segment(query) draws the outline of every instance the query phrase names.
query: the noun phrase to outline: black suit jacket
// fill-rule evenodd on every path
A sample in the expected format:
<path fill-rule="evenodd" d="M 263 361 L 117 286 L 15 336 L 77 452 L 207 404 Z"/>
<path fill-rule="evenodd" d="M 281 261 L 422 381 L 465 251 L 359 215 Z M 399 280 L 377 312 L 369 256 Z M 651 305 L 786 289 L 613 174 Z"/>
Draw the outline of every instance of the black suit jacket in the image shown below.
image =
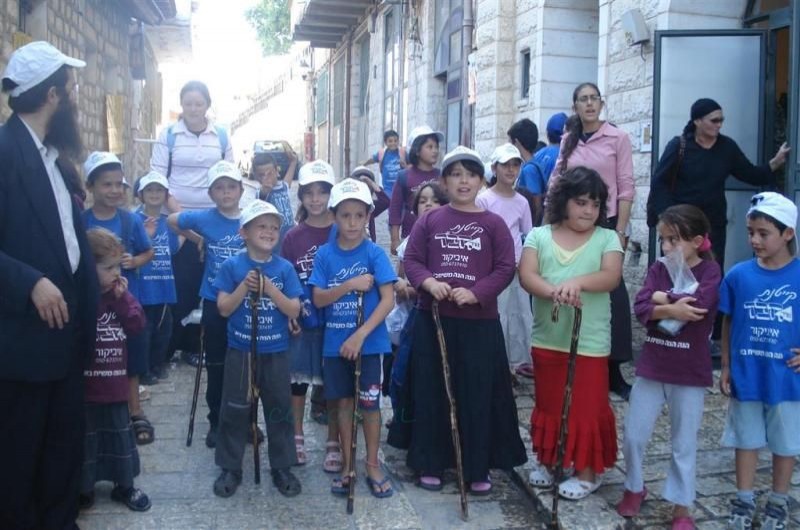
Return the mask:
<path fill-rule="evenodd" d="M 73 221 L 81 253 L 80 263 L 75 275 L 71 271 L 55 197 L 41 156 L 26 126 L 15 113 L 0 130 L 0 380 L 35 381 L 52 381 L 65 377 L 71 369 L 83 364 L 94 343 L 98 292 L 95 266 L 85 233 L 79 202 L 73 198 Z M 50 329 L 40 317 L 30 298 L 34 285 L 45 276 L 61 290 L 68 307 L 70 319 L 64 329 Z M 78 192 L 69 180 L 64 179 L 72 196 Z M 63 175 L 74 169 L 59 165 Z"/>

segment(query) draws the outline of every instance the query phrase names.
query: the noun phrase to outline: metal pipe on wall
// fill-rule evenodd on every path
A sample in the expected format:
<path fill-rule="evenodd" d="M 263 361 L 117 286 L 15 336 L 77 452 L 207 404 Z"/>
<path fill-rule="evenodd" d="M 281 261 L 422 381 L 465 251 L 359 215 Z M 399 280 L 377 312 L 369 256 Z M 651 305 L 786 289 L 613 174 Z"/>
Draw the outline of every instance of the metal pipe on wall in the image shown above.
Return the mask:
<path fill-rule="evenodd" d="M 469 88 L 470 84 L 469 75 L 469 63 L 468 58 L 472 51 L 473 44 L 472 37 L 474 25 L 473 12 L 473 0 L 463 0 L 462 37 L 463 50 L 462 55 L 462 81 L 461 134 L 461 145 L 472 147 L 472 109 L 469 103 Z"/>
<path fill-rule="evenodd" d="M 350 135 L 351 113 L 351 90 L 352 58 L 353 32 L 351 31 L 348 35 L 346 43 L 345 58 L 345 87 L 344 101 L 345 99 L 343 124 L 344 130 L 343 135 L 344 175 L 341 176 L 349 175 L 351 170 L 350 161 L 350 149 L 351 139 Z"/>

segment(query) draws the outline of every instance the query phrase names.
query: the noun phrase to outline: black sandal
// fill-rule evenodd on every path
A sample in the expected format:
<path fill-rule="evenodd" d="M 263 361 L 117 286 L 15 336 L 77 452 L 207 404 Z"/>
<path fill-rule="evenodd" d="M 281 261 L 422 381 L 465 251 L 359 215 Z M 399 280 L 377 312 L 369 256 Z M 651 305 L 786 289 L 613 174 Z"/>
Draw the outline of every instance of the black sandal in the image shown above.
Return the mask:
<path fill-rule="evenodd" d="M 271 471 L 273 483 L 280 493 L 286 497 L 293 497 L 299 494 L 302 488 L 300 483 L 296 476 L 286 469 L 277 469 Z"/>
<path fill-rule="evenodd" d="M 223 470 L 219 477 L 215 481 L 213 487 L 214 494 L 220 497 L 226 498 L 232 496 L 236 491 L 242 480 L 241 473 L 237 473 L 227 470 Z"/>
<path fill-rule="evenodd" d="M 132 428 L 134 430 L 136 445 L 147 445 L 153 443 L 154 439 L 154 428 L 148 419 L 142 414 L 140 415 L 131 415 Z"/>
<path fill-rule="evenodd" d="M 120 486 L 115 486 L 111 493 L 111 498 L 113 501 L 123 503 L 132 511 L 143 512 L 149 510 L 152 505 L 148 496 L 140 490 L 134 487 L 124 488 Z"/>

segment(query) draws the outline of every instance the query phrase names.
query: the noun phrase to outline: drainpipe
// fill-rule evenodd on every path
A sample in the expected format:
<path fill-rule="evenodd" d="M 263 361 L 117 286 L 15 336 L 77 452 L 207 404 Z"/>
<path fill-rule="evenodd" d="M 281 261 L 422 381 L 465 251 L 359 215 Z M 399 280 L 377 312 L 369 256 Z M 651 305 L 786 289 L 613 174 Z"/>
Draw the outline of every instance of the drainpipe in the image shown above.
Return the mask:
<path fill-rule="evenodd" d="M 351 170 L 350 161 L 350 145 L 351 141 L 350 134 L 351 112 L 351 85 L 352 63 L 352 39 L 353 33 L 351 31 L 347 38 L 345 55 L 346 69 L 344 84 L 345 91 L 344 98 L 345 102 L 344 109 L 345 114 L 343 122 L 344 131 L 343 132 L 344 143 L 343 147 L 344 155 L 344 175 L 349 175 Z"/>
<path fill-rule="evenodd" d="M 399 24 L 400 37 L 399 50 L 399 70 L 398 75 L 400 83 L 398 93 L 398 120 L 397 129 L 401 139 L 405 137 L 406 131 L 403 130 L 404 118 L 404 88 L 406 83 L 405 74 L 405 64 L 406 42 L 407 37 L 405 20 L 407 3 L 403 1 L 400 7 L 401 10 Z"/>
<path fill-rule="evenodd" d="M 468 58 L 472 51 L 472 37 L 474 25 L 473 14 L 473 0 L 463 0 L 462 39 L 463 46 L 462 59 L 462 102 L 461 125 L 461 144 L 465 146 L 471 147 L 471 136 L 472 110 L 469 103 L 469 67 Z"/>

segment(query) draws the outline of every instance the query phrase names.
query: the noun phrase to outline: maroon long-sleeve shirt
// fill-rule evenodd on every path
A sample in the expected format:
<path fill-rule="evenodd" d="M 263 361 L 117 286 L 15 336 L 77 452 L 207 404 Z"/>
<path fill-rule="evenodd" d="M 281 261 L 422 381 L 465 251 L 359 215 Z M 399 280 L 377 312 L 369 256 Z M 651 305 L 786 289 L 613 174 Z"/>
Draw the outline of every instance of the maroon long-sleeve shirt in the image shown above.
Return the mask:
<path fill-rule="evenodd" d="M 441 301 L 440 313 L 447 316 L 470 319 L 498 318 L 497 297 L 511 282 L 516 269 L 513 239 L 505 222 L 499 215 L 487 211 L 475 212 L 464 212 L 447 205 L 428 212 L 418 220 L 413 229 L 407 244 L 403 264 L 407 278 L 418 291 L 421 309 L 431 309 L 432 298 L 429 292 L 419 289 L 424 280 L 431 277 L 455 287 L 463 287 L 472 291 L 479 303 L 460 307 L 449 301 Z"/>
<path fill-rule="evenodd" d="M 429 171 L 422 171 L 414 166 L 408 166 L 405 170 L 405 178 L 398 177 L 393 188 L 389 211 L 389 226 L 402 226 L 401 234 L 403 238 L 409 236 L 418 217 L 412 211 L 415 193 L 425 184 L 437 180 L 440 175 L 440 170 L 435 168 Z"/>

